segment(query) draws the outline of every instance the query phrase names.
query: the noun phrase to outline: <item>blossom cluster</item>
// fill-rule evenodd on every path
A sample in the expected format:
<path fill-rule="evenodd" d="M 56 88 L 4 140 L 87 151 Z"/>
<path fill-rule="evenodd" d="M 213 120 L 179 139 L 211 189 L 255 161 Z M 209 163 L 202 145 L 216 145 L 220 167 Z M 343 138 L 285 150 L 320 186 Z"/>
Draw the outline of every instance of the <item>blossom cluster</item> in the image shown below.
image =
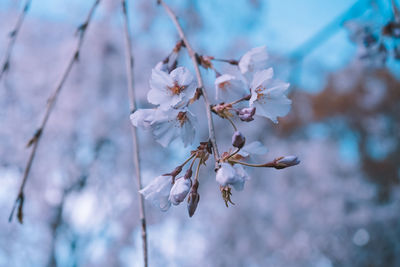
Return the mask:
<path fill-rule="evenodd" d="M 361 60 L 366 60 L 369 66 L 377 67 L 381 67 L 385 65 L 389 59 L 400 60 L 400 13 L 396 5 L 393 5 L 394 14 L 392 19 L 387 20 L 385 24 L 377 23 L 368 23 L 356 21 L 347 21 L 344 25 L 350 33 L 350 38 L 358 47 L 359 52 L 358 53 Z"/>
<path fill-rule="evenodd" d="M 254 115 L 267 118 L 278 124 L 278 117 L 284 116 L 290 111 L 291 101 L 287 96 L 289 84 L 274 78 L 273 70 L 268 64 L 268 54 L 265 46 L 251 49 L 238 60 L 221 60 L 236 66 L 238 70 L 236 74 L 220 74 L 214 67 L 212 61 L 217 60 L 213 57 L 196 55 L 198 65 L 206 69 L 212 69 L 216 72 L 215 86 L 217 103 L 213 104 L 209 107 L 214 114 L 228 121 L 233 126 L 232 147 L 220 155 L 213 155 L 216 162 L 216 180 L 220 187 L 221 194 L 226 206 L 231 202 L 232 188 L 238 191 L 243 190 L 246 181 L 250 179 L 244 166 L 257 167 L 271 167 L 280 169 L 296 165 L 300 162 L 295 156 L 279 157 L 269 162 L 261 164 L 254 164 L 249 162 L 252 155 L 263 155 L 268 151 L 261 142 L 256 141 L 246 145 L 246 139 L 237 128 L 234 122 L 235 118 L 245 122 L 254 121 Z M 166 148 L 174 139 L 180 139 L 185 147 L 193 143 L 195 135 L 196 116 L 190 110 L 190 105 L 201 97 L 203 88 L 196 88 L 195 79 L 188 69 L 177 64 L 178 53 L 185 44 L 178 42 L 171 54 L 162 61 L 158 63 L 152 71 L 150 82 L 150 90 L 147 95 L 148 102 L 156 106 L 150 109 L 140 109 L 131 114 L 131 121 L 134 126 L 150 130 L 157 142 Z M 211 141 L 200 143 L 197 149 L 191 151 L 187 160 L 169 173 L 157 177 L 139 192 L 147 199 L 151 201 L 163 211 L 169 210 L 171 204 L 177 205 L 183 202 L 187 197 L 189 217 L 193 215 L 201 198 L 197 190 L 199 186 L 199 170 L 215 151 Z M 189 165 L 184 175 L 179 176 L 187 164 Z M 197 160 L 197 167 L 193 178 L 193 168 Z"/>

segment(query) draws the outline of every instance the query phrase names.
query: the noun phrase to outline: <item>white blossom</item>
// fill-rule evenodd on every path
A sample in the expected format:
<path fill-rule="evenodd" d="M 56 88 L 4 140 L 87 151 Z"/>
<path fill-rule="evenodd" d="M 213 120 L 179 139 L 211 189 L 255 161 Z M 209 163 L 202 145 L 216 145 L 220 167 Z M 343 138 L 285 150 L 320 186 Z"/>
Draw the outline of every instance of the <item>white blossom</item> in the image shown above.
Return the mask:
<path fill-rule="evenodd" d="M 179 177 L 181 178 L 176 179 L 174 184 L 171 189 L 170 193 L 169 200 L 172 204 L 177 205 L 181 203 L 186 197 L 190 190 L 192 184 L 191 179 L 186 179 L 183 177 Z"/>
<path fill-rule="evenodd" d="M 266 117 L 270 119 L 275 123 L 277 123 L 277 116 L 281 117 L 286 115 L 289 112 L 291 104 L 291 100 L 287 98 L 286 94 L 285 94 L 290 84 L 271 79 L 273 78 L 273 72 L 272 67 L 255 73 L 253 79 L 251 83 L 251 97 L 249 103 L 251 107 L 256 107 L 256 115 Z"/>
<path fill-rule="evenodd" d="M 168 110 L 152 109 L 139 109 L 130 116 L 132 124 L 137 127 L 141 127 L 151 130 L 156 141 L 166 148 L 174 139 L 180 138 L 184 144 L 185 147 L 193 142 L 195 134 L 195 130 L 194 126 L 195 118 L 193 114 L 187 109 L 172 109 Z"/>
<path fill-rule="evenodd" d="M 221 186 L 225 186 L 229 185 L 233 186 L 236 190 L 240 191 L 243 190 L 245 181 L 249 179 L 249 177 L 241 165 L 236 165 L 232 166 L 231 164 L 227 163 L 222 163 L 220 168 L 218 170 L 216 176 L 216 180 Z"/>
<path fill-rule="evenodd" d="M 151 201 L 154 205 L 158 207 L 163 211 L 164 211 L 168 210 L 171 205 L 169 198 L 172 185 L 172 177 L 170 176 L 158 176 L 148 185 L 139 191 L 145 198 L 147 200 Z"/>
<path fill-rule="evenodd" d="M 246 79 L 251 80 L 253 74 L 256 72 L 266 68 L 267 66 L 268 58 L 268 54 L 266 48 L 266 46 L 260 46 L 262 47 L 257 47 L 252 49 L 243 55 L 238 64 L 239 68 L 241 72 L 246 78 Z"/>
<path fill-rule="evenodd" d="M 216 99 L 219 100 L 226 102 L 230 102 L 241 98 L 249 94 L 250 90 L 246 89 L 246 84 L 241 80 L 232 75 L 228 74 L 224 74 L 220 76 L 215 80 L 216 95 Z"/>
<path fill-rule="evenodd" d="M 163 71 L 155 69 L 152 70 L 152 74 L 150 82 L 150 87 L 151 89 L 148 93 L 147 98 L 149 102 L 156 105 L 160 105 L 160 109 L 167 110 L 173 108 L 182 107 L 194 96 L 196 88 L 193 77 L 189 70 L 183 67 L 178 67 L 169 74 Z"/>

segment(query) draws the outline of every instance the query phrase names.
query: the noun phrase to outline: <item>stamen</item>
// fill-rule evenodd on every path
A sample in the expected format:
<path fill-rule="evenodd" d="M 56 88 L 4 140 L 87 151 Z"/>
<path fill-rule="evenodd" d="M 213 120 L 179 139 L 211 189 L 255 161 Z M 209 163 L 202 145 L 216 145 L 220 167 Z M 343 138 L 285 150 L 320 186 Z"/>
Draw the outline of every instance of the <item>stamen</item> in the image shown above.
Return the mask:
<path fill-rule="evenodd" d="M 181 128 L 188 119 L 187 114 L 186 116 L 186 112 L 179 112 L 177 116 L 177 119 L 179 122 Z"/>
<path fill-rule="evenodd" d="M 182 91 L 186 89 L 187 86 L 180 86 L 175 80 L 173 87 L 168 87 L 168 89 L 174 94 L 172 95 L 177 95 L 181 93 Z"/>

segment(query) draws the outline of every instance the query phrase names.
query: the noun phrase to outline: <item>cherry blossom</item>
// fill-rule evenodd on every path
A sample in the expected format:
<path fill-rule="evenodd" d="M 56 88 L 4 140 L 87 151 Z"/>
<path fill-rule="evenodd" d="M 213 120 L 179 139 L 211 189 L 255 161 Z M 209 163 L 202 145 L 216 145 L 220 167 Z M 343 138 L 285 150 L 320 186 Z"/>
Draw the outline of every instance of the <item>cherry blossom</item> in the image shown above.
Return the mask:
<path fill-rule="evenodd" d="M 169 209 L 171 205 L 170 198 L 169 200 L 170 193 L 172 186 L 172 177 L 168 175 L 169 176 L 165 176 L 161 175 L 161 176 L 156 177 L 151 183 L 139 191 L 145 198 L 147 200 L 151 201 L 154 205 L 158 207 L 163 211 L 165 211 Z"/>
<path fill-rule="evenodd" d="M 251 97 L 249 103 L 251 107 L 256 107 L 256 115 L 266 117 L 270 119 L 275 123 L 278 123 L 277 118 L 278 117 L 286 116 L 290 109 L 291 104 L 291 100 L 287 98 L 286 93 L 290 84 L 279 81 L 273 79 L 273 72 L 272 67 L 255 73 L 253 79 L 251 83 Z"/>
<path fill-rule="evenodd" d="M 194 125 L 195 119 L 194 115 L 187 109 L 178 109 L 162 110 L 158 109 L 140 109 L 138 110 L 130 116 L 132 124 L 136 127 L 140 127 L 151 130 L 156 141 L 166 148 L 174 139 L 180 138 L 184 144 L 185 147 L 193 142 L 195 131 Z"/>
<path fill-rule="evenodd" d="M 178 108 L 186 105 L 190 99 L 194 96 L 196 88 L 193 77 L 189 70 L 184 67 L 178 67 L 169 74 L 163 71 L 157 69 L 153 69 L 150 82 L 150 87 L 151 89 L 148 93 L 147 98 L 150 103 L 157 105 L 163 110 L 167 110 L 171 108 Z"/>

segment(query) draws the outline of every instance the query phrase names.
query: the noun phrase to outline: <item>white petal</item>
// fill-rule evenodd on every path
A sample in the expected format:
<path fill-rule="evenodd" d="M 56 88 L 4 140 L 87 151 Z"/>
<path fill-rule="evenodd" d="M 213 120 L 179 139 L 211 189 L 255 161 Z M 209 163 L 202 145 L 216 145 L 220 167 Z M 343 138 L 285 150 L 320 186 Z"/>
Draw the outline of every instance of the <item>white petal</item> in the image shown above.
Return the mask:
<path fill-rule="evenodd" d="M 268 99 L 265 104 L 264 102 L 263 104 L 257 101 L 256 100 L 253 104 L 255 108 L 256 106 L 256 115 L 266 117 L 270 119 L 275 123 L 278 123 L 277 118 L 278 117 L 282 117 L 286 115 L 287 115 L 290 110 L 291 104 L 291 100 L 287 98 L 284 94 L 281 98 L 272 99 Z"/>
<path fill-rule="evenodd" d="M 150 127 L 150 124 L 153 119 L 154 119 L 155 109 L 139 109 L 130 115 L 131 123 L 136 127 L 142 127 L 146 128 Z"/>
<path fill-rule="evenodd" d="M 226 163 L 222 163 L 220 168 L 218 170 L 216 176 L 216 180 L 221 186 L 225 186 L 235 181 L 235 174 L 236 176 L 235 170 L 230 164 Z"/>
<path fill-rule="evenodd" d="M 186 112 L 187 119 L 181 127 L 181 130 L 180 135 L 184 144 L 185 147 L 193 143 L 193 142 L 195 135 L 195 131 L 194 124 L 196 120 L 196 119 L 192 113 L 188 110 Z"/>
<path fill-rule="evenodd" d="M 265 87 L 266 85 L 265 83 L 272 79 L 273 75 L 273 70 L 272 68 L 268 68 L 257 72 L 254 74 L 253 79 L 251 83 L 251 87 L 252 91 L 255 90 L 260 86 Z"/>
<path fill-rule="evenodd" d="M 237 164 L 232 167 L 235 169 L 236 179 L 237 180 L 233 183 L 232 184 L 235 189 L 235 190 L 239 191 L 243 190 L 245 182 L 245 181 L 250 179 L 249 175 L 247 173 L 241 165 L 240 165 Z"/>
<path fill-rule="evenodd" d="M 268 151 L 268 150 L 262 143 L 258 141 L 254 141 L 249 144 L 245 145 L 238 153 L 240 155 L 244 157 L 247 157 L 252 154 L 259 155 L 263 155 L 267 153 Z"/>
<path fill-rule="evenodd" d="M 215 81 L 216 94 L 216 98 L 223 101 L 228 102 L 236 100 L 250 93 L 248 89 L 247 91 L 247 87 L 245 83 L 241 80 L 232 75 L 226 74 L 219 76 Z"/>
<path fill-rule="evenodd" d="M 145 198 L 146 200 L 150 200 L 155 206 L 159 207 L 162 211 L 165 211 L 170 207 L 171 203 L 169 201 L 169 195 L 172 185 L 171 180 L 171 176 L 158 176 L 147 186 L 139 191 Z"/>
<path fill-rule="evenodd" d="M 261 46 L 263 47 L 257 47 L 252 49 L 243 55 L 243 56 L 240 60 L 238 65 L 241 72 L 247 79 L 251 79 L 253 74 L 254 73 L 262 69 L 266 69 L 268 60 L 268 55 L 266 50 L 266 46 Z"/>

